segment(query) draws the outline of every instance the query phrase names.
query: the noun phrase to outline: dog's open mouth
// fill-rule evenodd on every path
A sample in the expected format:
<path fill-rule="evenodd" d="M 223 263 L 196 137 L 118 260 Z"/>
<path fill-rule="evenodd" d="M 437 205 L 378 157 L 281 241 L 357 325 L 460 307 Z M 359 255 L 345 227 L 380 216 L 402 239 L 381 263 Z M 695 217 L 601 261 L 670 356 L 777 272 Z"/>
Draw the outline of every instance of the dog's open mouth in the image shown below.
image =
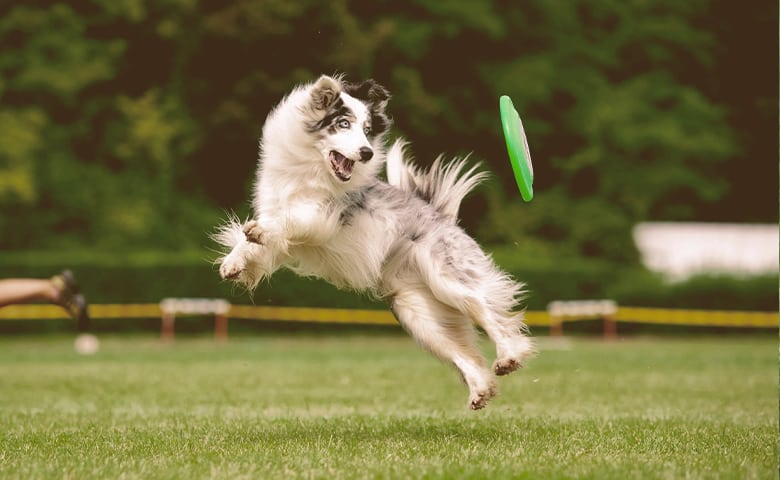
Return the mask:
<path fill-rule="evenodd" d="M 350 180 L 355 162 L 335 150 L 330 152 L 329 157 L 331 166 L 337 178 L 344 182 Z"/>

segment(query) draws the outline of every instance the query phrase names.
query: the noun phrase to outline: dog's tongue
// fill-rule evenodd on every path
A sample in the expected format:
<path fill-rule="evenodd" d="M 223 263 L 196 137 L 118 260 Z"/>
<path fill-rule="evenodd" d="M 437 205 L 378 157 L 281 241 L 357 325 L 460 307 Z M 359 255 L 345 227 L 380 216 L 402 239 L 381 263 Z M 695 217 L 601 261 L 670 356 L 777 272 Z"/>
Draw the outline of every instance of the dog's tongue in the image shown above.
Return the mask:
<path fill-rule="evenodd" d="M 355 162 L 335 151 L 330 152 L 330 161 L 336 175 L 340 180 L 345 181 L 350 180 L 354 163 Z"/>

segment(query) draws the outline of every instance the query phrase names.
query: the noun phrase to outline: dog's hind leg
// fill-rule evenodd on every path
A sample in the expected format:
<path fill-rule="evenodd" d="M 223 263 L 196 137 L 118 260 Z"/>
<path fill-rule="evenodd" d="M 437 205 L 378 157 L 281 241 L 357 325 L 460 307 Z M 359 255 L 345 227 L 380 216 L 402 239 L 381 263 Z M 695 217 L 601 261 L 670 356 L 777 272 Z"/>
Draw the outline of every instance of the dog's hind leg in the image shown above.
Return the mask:
<path fill-rule="evenodd" d="M 469 388 L 469 407 L 474 410 L 483 408 L 489 399 L 496 395 L 496 385 L 493 375 L 485 366 L 485 360 L 477 347 L 477 333 L 469 320 L 460 313 L 436 300 L 424 286 L 416 288 L 406 288 L 396 293 L 392 302 L 391 309 L 399 322 L 421 346 L 437 357 L 454 365 L 459 371 L 464 382 Z"/>
<path fill-rule="evenodd" d="M 504 277 L 494 276 L 492 282 L 479 282 L 471 287 L 448 276 L 440 275 L 435 277 L 431 276 L 430 287 L 437 300 L 469 317 L 483 329 L 496 346 L 496 360 L 493 365 L 494 372 L 498 375 L 506 375 L 521 367 L 527 359 L 534 355 L 535 351 L 531 339 L 525 335 L 526 328 L 522 320 L 522 312 L 509 311 L 520 287 Z"/>
<path fill-rule="evenodd" d="M 438 301 L 460 312 L 481 326 L 496 346 L 497 358 L 492 368 L 497 375 L 505 375 L 522 366 L 524 361 L 534 353 L 533 343 L 525 334 L 526 328 L 522 321 L 522 312 L 513 312 L 523 292 L 523 285 L 513 280 L 498 269 L 489 257 L 485 255 L 473 240 L 460 230 L 455 230 L 450 237 L 439 238 L 439 242 L 432 246 L 430 251 L 418 249 L 416 263 L 419 267 L 424 281 Z"/>
<path fill-rule="evenodd" d="M 506 375 L 523 366 L 524 362 L 535 354 L 535 349 L 531 340 L 523 331 L 522 312 L 495 312 L 483 306 L 474 306 L 473 316 L 477 323 L 481 326 L 496 345 L 496 359 L 493 364 L 493 369 L 496 375 Z"/>

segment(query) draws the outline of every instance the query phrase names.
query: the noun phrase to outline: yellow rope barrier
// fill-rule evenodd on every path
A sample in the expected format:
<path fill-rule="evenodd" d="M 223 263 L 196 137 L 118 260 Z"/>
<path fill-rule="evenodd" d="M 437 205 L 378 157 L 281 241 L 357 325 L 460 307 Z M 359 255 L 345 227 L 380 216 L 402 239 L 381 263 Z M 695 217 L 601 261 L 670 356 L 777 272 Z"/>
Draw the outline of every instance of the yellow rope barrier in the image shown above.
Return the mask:
<path fill-rule="evenodd" d="M 733 327 L 756 328 L 778 328 L 778 312 L 724 311 L 619 307 L 612 321 L 624 323 L 659 324 L 693 326 Z M 384 310 L 374 310 L 288 307 L 243 305 L 231 305 L 228 318 L 268 321 L 290 321 L 347 324 L 382 325 L 396 325 L 397 322 L 391 312 Z M 156 318 L 162 315 L 159 304 L 92 304 L 90 308 L 90 315 L 97 319 L 138 318 Z M 69 319 L 64 309 L 54 305 L 30 304 L 28 305 L 11 305 L 0 309 L 0 320 Z M 552 317 L 545 311 L 525 311 L 525 322 L 530 326 L 550 326 L 554 323 Z M 566 317 L 565 322 L 584 320 L 591 318 Z"/>
<path fill-rule="evenodd" d="M 254 306 L 240 305 L 232 305 L 228 316 L 231 318 L 257 320 L 295 321 L 326 323 L 391 325 L 397 323 L 391 312 L 380 310 L 334 309 L 329 309 L 293 307 Z"/>
<path fill-rule="evenodd" d="M 161 317 L 161 311 L 158 304 L 94 304 L 89 306 L 90 317 L 103 319 L 120 318 L 136 318 Z M 65 319 L 70 318 L 67 312 L 57 305 L 30 304 L 28 305 L 12 305 L 0 308 L 0 320 L 32 320 Z"/>
<path fill-rule="evenodd" d="M 778 312 L 723 311 L 690 310 L 684 309 L 657 309 L 626 307 L 620 307 L 615 318 L 616 322 L 629 322 L 649 324 L 660 324 L 702 326 L 731 327 L 778 328 Z"/>

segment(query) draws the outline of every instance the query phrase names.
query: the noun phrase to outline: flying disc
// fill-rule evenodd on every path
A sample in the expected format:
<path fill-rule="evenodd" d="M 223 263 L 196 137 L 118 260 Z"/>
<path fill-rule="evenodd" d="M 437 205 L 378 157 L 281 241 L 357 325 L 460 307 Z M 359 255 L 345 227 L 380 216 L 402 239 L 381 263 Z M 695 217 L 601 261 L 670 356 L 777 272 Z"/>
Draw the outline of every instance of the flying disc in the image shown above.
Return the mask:
<path fill-rule="evenodd" d="M 525 133 L 518 113 L 514 107 L 511 100 L 508 96 L 504 95 L 500 97 L 500 112 L 503 131 L 508 153 L 516 181 L 522 197 L 525 202 L 530 202 L 533 198 L 533 169 L 529 150 Z"/>

